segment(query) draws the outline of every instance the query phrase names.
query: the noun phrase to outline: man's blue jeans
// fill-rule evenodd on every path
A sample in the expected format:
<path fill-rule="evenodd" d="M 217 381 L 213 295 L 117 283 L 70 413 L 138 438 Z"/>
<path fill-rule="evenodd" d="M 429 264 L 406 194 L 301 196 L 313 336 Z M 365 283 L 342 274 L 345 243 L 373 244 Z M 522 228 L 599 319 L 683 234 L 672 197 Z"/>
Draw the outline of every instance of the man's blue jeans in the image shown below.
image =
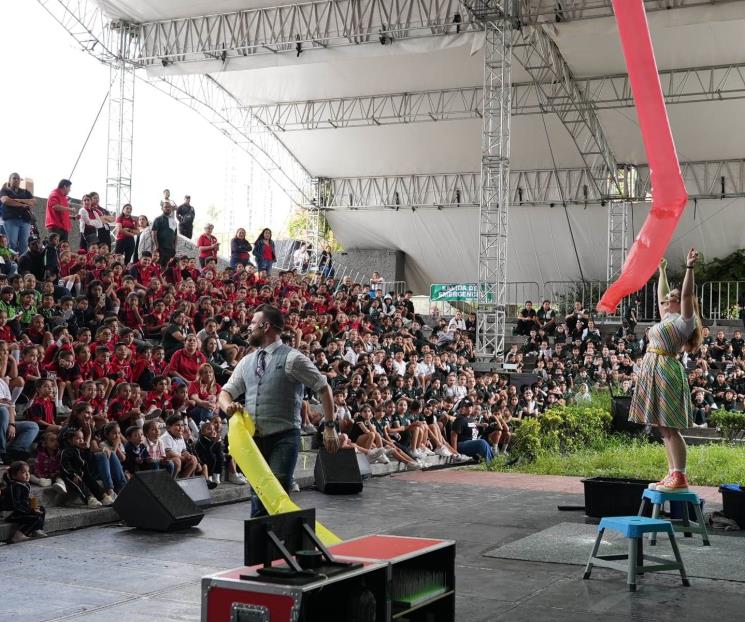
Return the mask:
<path fill-rule="evenodd" d="M 289 491 L 292 481 L 300 447 L 300 430 L 294 429 L 263 437 L 255 437 L 256 444 L 267 462 L 271 470 L 285 490 Z M 266 516 L 267 512 L 252 488 L 251 517 Z"/>
<path fill-rule="evenodd" d="M 10 416 L 6 406 L 0 406 L 0 455 L 5 454 L 8 449 L 19 451 L 30 452 L 31 445 L 39 434 L 39 426 L 35 422 L 27 421 L 16 421 L 16 433 L 15 437 L 11 443 L 7 446 L 7 433 Z"/>
<path fill-rule="evenodd" d="M 8 246 L 20 255 L 26 252 L 28 245 L 28 240 L 31 228 L 31 224 L 20 219 L 6 219 L 4 222 L 5 229 L 8 241 Z"/>
<path fill-rule="evenodd" d="M 492 450 L 487 441 L 483 439 L 477 439 L 475 440 L 464 441 L 458 443 L 458 452 L 471 457 L 479 456 L 487 462 L 491 462 L 493 459 L 493 455 Z"/>

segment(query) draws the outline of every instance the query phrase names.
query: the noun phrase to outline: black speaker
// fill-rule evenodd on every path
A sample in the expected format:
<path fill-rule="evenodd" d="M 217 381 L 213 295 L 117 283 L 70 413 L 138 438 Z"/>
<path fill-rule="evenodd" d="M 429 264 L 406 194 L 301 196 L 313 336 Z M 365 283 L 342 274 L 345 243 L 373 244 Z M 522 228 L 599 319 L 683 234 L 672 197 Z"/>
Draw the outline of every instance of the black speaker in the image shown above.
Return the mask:
<path fill-rule="evenodd" d="M 203 512 L 171 477 L 166 470 L 137 472 L 121 491 L 113 506 L 120 517 L 128 526 L 137 528 L 164 532 L 188 528 L 199 524 L 204 516 Z"/>
<path fill-rule="evenodd" d="M 359 467 L 354 449 L 342 449 L 331 455 L 321 447 L 317 454 L 314 471 L 316 488 L 323 493 L 332 494 L 351 494 L 358 493 L 362 490 L 363 485 Z"/>
<path fill-rule="evenodd" d="M 620 432 L 640 432 L 644 429 L 644 425 L 629 421 L 629 415 L 631 400 L 631 396 L 612 396 L 611 401 L 612 427 L 613 431 Z"/>
<path fill-rule="evenodd" d="M 177 485 L 183 490 L 196 505 L 200 507 L 209 506 L 211 503 L 211 498 L 207 482 L 203 476 L 192 477 L 175 480 Z"/>

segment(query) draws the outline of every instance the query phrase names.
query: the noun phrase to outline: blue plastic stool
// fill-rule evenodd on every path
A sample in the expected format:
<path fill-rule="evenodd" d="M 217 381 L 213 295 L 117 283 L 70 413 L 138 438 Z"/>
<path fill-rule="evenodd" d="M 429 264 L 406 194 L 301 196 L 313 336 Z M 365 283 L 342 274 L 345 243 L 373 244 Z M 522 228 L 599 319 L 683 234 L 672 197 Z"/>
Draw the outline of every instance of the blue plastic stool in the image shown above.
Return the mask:
<path fill-rule="evenodd" d="M 692 537 L 693 533 L 701 534 L 704 546 L 711 546 L 701 506 L 701 501 L 695 492 L 665 492 L 653 490 L 644 490 L 638 516 L 642 516 L 647 502 L 652 504 L 652 518 L 658 518 L 662 507 L 666 501 L 672 501 L 683 502 L 683 519 L 670 519 L 675 531 L 684 533 L 684 537 Z M 689 517 L 689 503 L 693 506 L 697 522 L 692 522 Z M 651 533 L 650 542 L 652 546 L 656 545 L 656 533 Z"/>
<path fill-rule="evenodd" d="M 635 516 L 611 517 L 602 518 L 598 528 L 598 535 L 584 573 L 583 579 L 589 579 L 593 566 L 604 567 L 627 572 L 627 582 L 629 591 L 636 591 L 636 577 L 647 572 L 657 572 L 667 570 L 679 570 L 683 586 L 688 587 L 689 583 L 676 541 L 672 524 L 668 521 L 659 519 Z M 644 554 L 643 547 L 644 534 L 649 533 L 655 534 L 660 532 L 666 533 L 670 540 L 676 563 L 669 560 Z M 606 529 L 618 532 L 629 540 L 628 549 L 628 554 L 598 555 L 602 538 Z M 644 565 L 645 559 L 656 563 L 653 565 Z M 620 563 L 623 559 L 627 563 Z"/>

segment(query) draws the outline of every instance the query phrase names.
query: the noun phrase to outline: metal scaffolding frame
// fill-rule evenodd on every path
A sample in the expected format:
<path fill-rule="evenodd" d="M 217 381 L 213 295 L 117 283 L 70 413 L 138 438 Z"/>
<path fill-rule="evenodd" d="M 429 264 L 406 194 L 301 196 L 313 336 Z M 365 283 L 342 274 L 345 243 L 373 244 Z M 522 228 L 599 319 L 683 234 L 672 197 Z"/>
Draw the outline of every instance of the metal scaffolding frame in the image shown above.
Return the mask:
<path fill-rule="evenodd" d="M 240 102 L 220 84 L 208 75 L 171 75 L 152 81 L 145 81 L 180 102 L 193 109 L 247 153 L 296 204 L 306 206 L 312 197 L 310 175 L 286 147 L 269 131 L 254 131 L 262 125 L 247 112 L 240 110 Z M 120 86 L 115 89 L 118 76 L 112 74 L 112 96 L 118 93 L 120 105 L 128 105 L 135 86 L 129 81 L 140 64 L 137 59 L 141 46 L 140 25 L 107 19 L 95 0 L 37 0 L 42 7 L 73 37 L 82 49 L 103 63 L 118 70 L 124 65 L 128 69 L 121 72 Z M 131 111 L 123 110 L 120 115 L 115 108 L 113 118 L 114 129 L 110 128 L 109 157 L 114 162 L 119 150 L 114 147 L 118 133 L 124 141 L 131 140 L 131 132 L 118 132 L 117 127 L 132 117 Z M 116 178 L 131 183 L 131 146 L 124 145 L 121 152 L 130 154 L 129 161 L 125 156 L 121 158 L 122 165 L 113 167 L 114 174 L 107 174 L 107 195 L 109 179 L 113 188 Z M 118 200 L 130 193 L 127 186 L 113 194 Z"/>
<path fill-rule="evenodd" d="M 631 204 L 625 201 L 610 201 L 608 205 L 608 247 L 606 279 L 608 283 L 614 282 L 620 275 L 628 250 L 630 237 L 629 233 Z"/>
<path fill-rule="evenodd" d="M 314 271 L 318 269 L 322 248 L 322 242 L 324 238 L 325 230 L 325 217 L 322 211 L 327 208 L 327 203 L 330 193 L 331 183 L 330 179 L 317 177 L 312 179 L 312 189 L 313 197 L 310 202 L 306 207 L 308 222 L 306 241 L 311 245 L 310 256 L 310 263 L 309 268 Z"/>
<path fill-rule="evenodd" d="M 238 107 L 238 100 L 217 81 L 209 75 L 197 74 L 171 75 L 149 81 L 148 84 L 195 111 L 225 136 L 249 155 L 257 164 L 297 206 L 307 206 L 314 196 L 310 174 L 275 135 L 269 131 L 254 131 L 257 125 L 250 113 Z"/>
<path fill-rule="evenodd" d="M 393 176 L 349 178 L 335 178 L 330 180 L 331 188 L 327 208 L 356 208 L 378 207 L 394 209 L 402 207 L 412 208 L 478 206 L 480 202 L 480 190 L 481 186 L 479 173 Z"/>
<path fill-rule="evenodd" d="M 224 63 L 231 59 L 296 52 L 296 45 L 301 44 L 304 54 L 314 50 L 368 44 L 380 45 L 381 35 L 396 40 L 438 36 L 480 29 L 480 25 L 471 23 L 465 14 L 454 24 L 454 16 L 459 13 L 458 3 L 435 0 L 321 0 L 299 4 L 240 10 L 221 14 L 154 21 L 141 24 L 138 62 L 144 65 L 199 62 L 211 59 Z"/>
<path fill-rule="evenodd" d="M 134 125 L 134 103 L 135 81 L 134 69 L 123 60 L 118 60 L 109 65 L 111 81 L 108 110 L 107 159 L 106 189 L 105 204 L 107 211 L 118 215 L 124 205 L 130 202 L 131 198 L 133 141 Z"/>
<path fill-rule="evenodd" d="M 564 22 L 613 17 L 612 0 L 520 0 L 520 15 L 522 23 L 527 24 L 554 22 Z M 673 9 L 703 7 L 734 2 L 739 0 L 644 0 L 645 10 L 649 13 Z"/>
<path fill-rule="evenodd" d="M 330 180 L 330 193 L 324 209 L 360 209 L 431 208 L 435 209 L 479 206 L 481 179 L 479 172 L 468 173 L 335 178 Z M 510 204 L 513 208 L 537 205 L 561 205 L 562 198 L 570 205 L 604 205 L 609 201 L 594 190 L 590 182 L 590 172 L 582 168 L 559 169 L 511 170 L 510 175 Z M 745 159 L 681 162 L 681 170 L 691 200 L 715 199 L 745 197 Z M 650 173 L 647 165 L 633 166 L 628 165 L 619 167 L 620 194 L 613 195 L 611 199 L 631 202 L 645 202 L 651 199 Z M 632 176 L 627 173 L 632 170 L 637 174 Z"/>
<path fill-rule="evenodd" d="M 311 100 L 278 102 L 244 107 L 266 128 L 282 132 L 290 131 L 373 126 L 481 118 L 483 105 L 483 86 L 477 86 Z M 736 100 L 745 98 L 745 62 L 732 64 L 659 71 L 663 93 L 667 104 Z M 634 102 L 627 74 L 578 78 L 573 79 L 595 110 L 607 110 L 634 107 Z M 512 116 L 545 114 L 545 107 L 533 82 L 522 82 L 512 84 Z M 552 98 L 556 105 L 565 105 L 566 97 L 556 93 Z M 540 89 L 544 90 L 551 85 L 542 85 Z"/>
<path fill-rule="evenodd" d="M 223 64 L 231 59 L 295 52 L 298 42 L 303 48 L 303 53 L 324 49 L 369 44 L 379 45 L 381 35 L 397 40 L 449 35 L 483 29 L 483 25 L 462 8 L 460 3 L 435 0 L 319 0 L 312 2 L 231 11 L 219 14 L 149 21 L 140 25 L 138 62 L 144 65 L 199 62 L 214 60 Z M 582 19 L 605 18 L 612 16 L 612 0 L 519 0 L 517 9 L 522 26 L 551 22 L 565 22 Z M 647 12 L 711 5 L 713 0 L 645 0 Z M 717 0 L 721 3 L 735 0 Z"/>
<path fill-rule="evenodd" d="M 483 122 L 481 152 L 481 193 L 479 211 L 479 244 L 476 313 L 476 333 L 475 356 L 481 363 L 497 363 L 503 360 L 506 324 L 507 256 L 510 195 L 510 167 L 513 46 L 515 7 L 513 0 L 478 0 L 467 7 L 474 17 L 485 24 L 483 104 Z"/>
<path fill-rule="evenodd" d="M 504 351 L 504 286 L 506 279 L 507 215 L 511 201 L 514 205 L 610 203 L 608 223 L 608 275 L 617 273 L 628 243 L 627 201 L 647 200 L 650 174 L 641 166 L 632 188 L 623 188 L 618 166 L 598 120 L 597 110 L 633 106 L 627 75 L 576 79 L 544 24 L 613 16 L 611 0 L 472 0 L 463 4 L 430 0 L 327 0 L 136 24 L 106 19 L 95 0 L 37 0 L 90 54 L 110 67 L 112 82 L 109 110 L 106 205 L 118 211 L 131 192 L 133 114 L 135 69 L 149 67 L 163 76 L 155 81 L 155 87 L 192 108 L 246 152 L 295 203 L 310 210 L 310 236 L 317 256 L 323 209 L 338 207 L 450 207 L 480 205 L 478 356 L 494 359 Z M 215 61 L 225 71 L 231 59 L 291 53 L 400 40 L 451 36 L 485 30 L 485 86 L 245 107 L 210 75 L 185 75 L 175 64 Z M 324 192 L 272 130 L 332 128 L 468 118 L 483 116 L 481 173 L 471 173 L 323 180 Z M 510 119 L 512 114 L 542 114 L 555 113 L 570 132 L 585 165 L 578 170 L 509 171 Z M 736 99 L 745 97 L 745 64 L 661 71 L 661 79 L 668 103 Z M 745 196 L 742 160 L 719 162 L 694 162 L 682 166 L 692 199 Z M 647 12 L 712 5 L 713 0 L 644 0 Z M 531 83 L 511 84 L 512 53 L 531 76 Z M 743 0 L 717 0 L 718 4 Z"/>

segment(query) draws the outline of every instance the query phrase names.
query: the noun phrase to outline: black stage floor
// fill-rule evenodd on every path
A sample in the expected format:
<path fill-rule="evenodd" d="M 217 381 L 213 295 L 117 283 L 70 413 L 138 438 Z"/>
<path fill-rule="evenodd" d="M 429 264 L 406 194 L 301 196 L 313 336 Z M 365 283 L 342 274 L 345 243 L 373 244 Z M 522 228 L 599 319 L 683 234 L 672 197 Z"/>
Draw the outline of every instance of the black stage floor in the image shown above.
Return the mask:
<path fill-rule="evenodd" d="M 626 621 L 741 620 L 745 583 L 693 578 L 691 588 L 683 588 L 675 578 L 659 575 L 643 577 L 637 594 L 628 593 L 624 574 L 596 568 L 590 581 L 581 580 L 582 568 L 577 566 L 484 557 L 482 553 L 562 522 L 585 522 L 581 513 L 556 511 L 559 504 L 582 505 L 581 495 L 531 491 L 468 485 L 468 473 L 463 471 L 458 483 L 436 484 L 394 477 L 369 480 L 360 496 L 332 497 L 309 491 L 292 496 L 301 507 L 316 507 L 319 519 L 342 538 L 377 533 L 456 539 L 457 620 L 467 622 L 504 620 L 540 622 Z M 152 534 L 115 526 L 91 528 L 18 545 L 0 546 L 1 622 L 37 622 L 54 620 L 148 622 L 200 620 L 200 579 L 203 575 L 242 564 L 242 520 L 247 516 L 247 503 L 212 508 L 199 527 L 180 534 Z"/>

